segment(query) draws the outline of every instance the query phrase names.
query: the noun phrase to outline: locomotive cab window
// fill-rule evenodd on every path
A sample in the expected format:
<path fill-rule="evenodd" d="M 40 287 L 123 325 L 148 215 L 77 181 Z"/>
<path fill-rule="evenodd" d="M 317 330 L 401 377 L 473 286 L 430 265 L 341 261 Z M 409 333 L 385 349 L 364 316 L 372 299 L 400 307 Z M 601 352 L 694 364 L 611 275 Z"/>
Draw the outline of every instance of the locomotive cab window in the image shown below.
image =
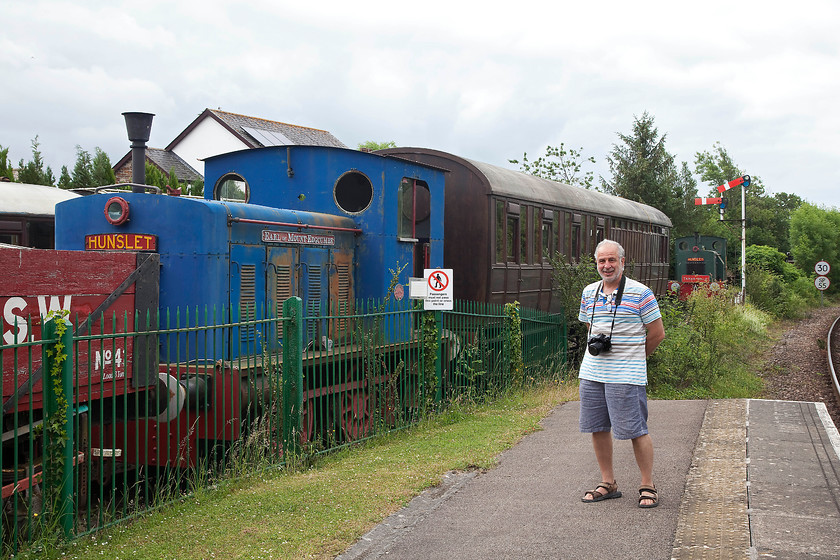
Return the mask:
<path fill-rule="evenodd" d="M 430 219 L 431 209 L 429 188 L 425 182 L 409 178 L 403 178 L 400 185 L 399 198 L 400 215 L 399 224 L 399 238 L 404 241 L 413 241 L 428 240 L 430 236 Z"/>
<path fill-rule="evenodd" d="M 352 214 L 357 214 L 367 209 L 370 205 L 373 199 L 373 187 L 372 183 L 368 177 L 362 173 L 357 171 L 350 171 L 343 174 L 336 182 L 334 186 L 334 199 L 339 208 L 345 212 Z"/>
<path fill-rule="evenodd" d="M 250 195 L 249 187 L 247 181 L 240 175 L 233 173 L 228 173 L 220 178 L 214 187 L 214 200 L 241 202 L 248 202 Z"/>

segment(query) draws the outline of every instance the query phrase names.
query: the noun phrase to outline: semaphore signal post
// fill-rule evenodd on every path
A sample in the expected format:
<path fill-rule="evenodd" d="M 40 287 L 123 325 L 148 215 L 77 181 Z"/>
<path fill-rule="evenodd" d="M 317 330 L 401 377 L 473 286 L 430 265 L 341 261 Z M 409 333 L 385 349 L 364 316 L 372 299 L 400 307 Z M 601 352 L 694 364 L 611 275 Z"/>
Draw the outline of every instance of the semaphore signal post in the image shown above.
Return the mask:
<path fill-rule="evenodd" d="M 721 194 L 730 189 L 742 185 L 741 196 L 742 207 L 741 216 L 741 234 L 740 238 L 741 244 L 741 287 L 740 300 L 742 304 L 745 303 L 746 293 L 746 269 L 745 265 L 746 235 L 745 198 L 745 189 L 751 184 L 751 179 L 749 175 L 744 175 L 717 187 L 718 192 Z M 695 205 L 719 204 L 720 221 L 738 221 L 736 220 L 725 220 L 723 214 L 725 203 L 722 197 L 717 197 L 713 198 L 695 198 Z"/>

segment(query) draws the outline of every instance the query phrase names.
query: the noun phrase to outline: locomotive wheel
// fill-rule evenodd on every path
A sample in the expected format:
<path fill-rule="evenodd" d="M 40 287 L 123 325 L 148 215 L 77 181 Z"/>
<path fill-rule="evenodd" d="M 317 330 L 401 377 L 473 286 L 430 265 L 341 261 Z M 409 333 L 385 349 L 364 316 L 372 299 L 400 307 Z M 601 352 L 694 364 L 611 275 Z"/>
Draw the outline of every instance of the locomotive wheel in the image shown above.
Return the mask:
<path fill-rule="evenodd" d="M 372 426 L 372 416 L 370 408 L 370 399 L 367 391 L 361 389 L 345 393 L 343 400 L 341 418 L 341 423 L 344 435 L 348 441 L 359 439 L 367 435 Z"/>

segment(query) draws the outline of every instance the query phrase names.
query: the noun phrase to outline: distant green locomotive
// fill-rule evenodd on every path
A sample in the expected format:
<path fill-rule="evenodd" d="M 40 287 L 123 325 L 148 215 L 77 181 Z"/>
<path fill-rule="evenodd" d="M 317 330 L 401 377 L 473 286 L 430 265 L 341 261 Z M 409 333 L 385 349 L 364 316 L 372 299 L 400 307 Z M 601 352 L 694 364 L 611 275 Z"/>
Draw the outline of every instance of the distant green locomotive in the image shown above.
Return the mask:
<path fill-rule="evenodd" d="M 699 286 L 706 284 L 712 290 L 720 288 L 721 283 L 726 280 L 726 258 L 727 242 L 725 238 L 713 236 L 703 236 L 696 234 L 692 236 L 688 236 L 675 239 L 675 280 L 671 282 L 671 292 L 678 292 L 682 298 Z"/>

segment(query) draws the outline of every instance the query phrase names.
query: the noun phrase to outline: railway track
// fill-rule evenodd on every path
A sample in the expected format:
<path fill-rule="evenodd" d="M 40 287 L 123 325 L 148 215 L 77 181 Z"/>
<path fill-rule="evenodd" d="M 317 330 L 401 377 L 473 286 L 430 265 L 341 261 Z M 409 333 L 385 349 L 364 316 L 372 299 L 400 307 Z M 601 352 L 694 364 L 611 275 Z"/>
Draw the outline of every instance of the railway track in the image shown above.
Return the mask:
<path fill-rule="evenodd" d="M 827 359 L 831 382 L 835 398 L 840 407 L 840 384 L 838 381 L 838 371 L 840 371 L 840 316 L 832 324 L 827 335 Z"/>

